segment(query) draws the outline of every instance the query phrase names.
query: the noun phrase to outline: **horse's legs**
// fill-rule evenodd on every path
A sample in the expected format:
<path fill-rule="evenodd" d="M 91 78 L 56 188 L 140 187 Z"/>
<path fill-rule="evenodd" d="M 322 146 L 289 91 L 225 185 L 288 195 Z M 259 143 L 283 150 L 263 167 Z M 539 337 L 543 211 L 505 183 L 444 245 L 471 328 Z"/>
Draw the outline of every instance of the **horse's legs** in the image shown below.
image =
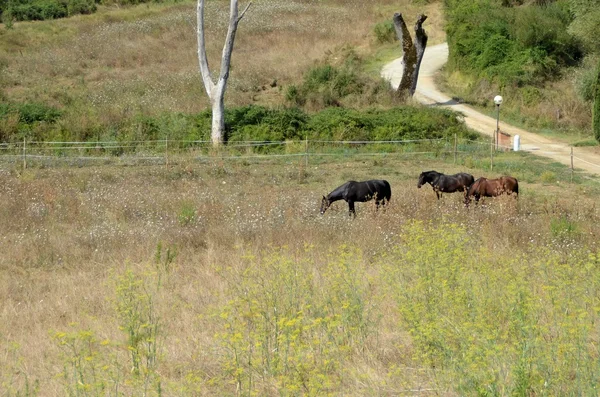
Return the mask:
<path fill-rule="evenodd" d="M 348 201 L 349 209 L 349 216 L 353 216 L 356 217 L 354 201 Z"/>

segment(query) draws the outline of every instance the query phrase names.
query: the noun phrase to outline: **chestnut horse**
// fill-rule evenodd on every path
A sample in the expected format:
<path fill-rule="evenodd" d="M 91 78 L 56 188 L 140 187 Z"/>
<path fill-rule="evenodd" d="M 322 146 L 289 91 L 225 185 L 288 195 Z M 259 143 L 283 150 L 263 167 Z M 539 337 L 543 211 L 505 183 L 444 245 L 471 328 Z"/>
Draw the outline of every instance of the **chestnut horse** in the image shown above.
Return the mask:
<path fill-rule="evenodd" d="M 503 176 L 497 179 L 489 179 L 482 177 L 475 181 L 468 190 L 465 200 L 467 206 L 470 202 L 471 197 L 474 197 L 477 203 L 481 197 L 495 197 L 505 193 L 511 196 L 514 192 L 516 198 L 518 198 L 518 182 L 516 178 L 508 176 Z"/>
<path fill-rule="evenodd" d="M 389 183 L 385 180 L 369 180 L 364 182 L 349 181 L 335 189 L 326 196 L 323 196 L 320 211 L 322 215 L 332 203 L 339 200 L 344 200 L 348 203 L 349 209 L 349 215 L 356 217 L 354 202 L 365 202 L 374 199 L 378 209 L 380 205 L 385 205 L 391 199 L 391 188 Z"/>

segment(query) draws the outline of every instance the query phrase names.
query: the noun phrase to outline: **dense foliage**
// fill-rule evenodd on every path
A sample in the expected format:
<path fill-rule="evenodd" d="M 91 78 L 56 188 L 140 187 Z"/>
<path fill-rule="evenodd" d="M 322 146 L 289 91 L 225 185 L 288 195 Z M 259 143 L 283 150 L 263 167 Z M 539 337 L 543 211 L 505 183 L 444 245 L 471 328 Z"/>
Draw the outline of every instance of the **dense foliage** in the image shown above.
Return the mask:
<path fill-rule="evenodd" d="M 384 110 L 369 110 L 363 111 L 334 107 L 310 114 L 296 108 L 271 109 L 266 107 L 250 105 L 242 107 L 231 107 L 226 110 L 227 137 L 229 141 L 246 141 L 250 140 L 273 141 L 315 139 L 360 140 L 383 140 L 429 138 L 438 138 L 455 135 L 472 138 L 474 134 L 468 131 L 456 113 L 446 109 L 424 108 L 407 106 Z M 0 139 L 4 142 L 15 142 L 24 139 L 40 141 L 49 140 L 67 140 L 90 141 L 104 140 L 137 141 L 162 139 L 177 140 L 210 140 L 211 112 L 207 110 L 197 114 L 164 113 L 158 116 L 137 116 L 117 128 L 79 135 L 63 126 L 61 122 L 61 113 L 56 109 L 38 104 L 3 104 L 0 108 Z"/>
<path fill-rule="evenodd" d="M 130 5 L 148 2 L 149 0 L 0 0 L 0 17 L 3 22 L 9 24 L 13 21 L 20 21 L 43 20 L 62 18 L 78 14 L 89 14 L 94 13 L 97 9 L 97 4 L 106 4 Z M 151 0 L 156 2 L 157 0 Z"/>
<path fill-rule="evenodd" d="M 96 1 L 92 0 L 2 0 L 0 3 L 0 13 L 3 22 L 8 23 L 15 21 L 44 20 L 62 18 L 77 14 L 89 14 L 95 12 L 97 8 Z"/>
<path fill-rule="evenodd" d="M 557 77 L 561 67 L 574 65 L 583 57 L 583 50 L 579 40 L 566 30 L 573 19 L 567 0 L 562 0 L 542 5 L 504 6 L 503 2 L 495 0 L 446 0 L 447 32 L 450 53 L 449 67 L 497 82 L 501 85 L 518 85 L 537 84 L 543 81 Z"/>
<path fill-rule="evenodd" d="M 254 105 L 229 111 L 227 119 L 230 132 L 229 141 L 257 139 L 264 140 L 302 139 L 365 140 L 386 140 L 432 138 L 440 138 L 457 134 L 463 137 L 474 137 L 452 111 L 432 108 L 400 107 L 388 110 L 373 110 L 361 111 L 334 107 L 325 109 L 313 115 L 307 115 L 296 109 L 271 110 Z"/>
<path fill-rule="evenodd" d="M 588 81 L 583 84 L 584 99 L 588 101 L 594 100 L 593 117 L 592 123 L 595 139 L 600 142 L 600 65 L 598 62 L 598 57 L 600 53 L 600 42 L 597 37 L 600 33 L 600 0 L 570 0 L 571 10 L 574 16 L 574 20 L 569 28 L 570 32 L 581 40 L 587 51 L 592 62 L 597 64 L 596 74 L 591 71 L 587 75 Z"/>

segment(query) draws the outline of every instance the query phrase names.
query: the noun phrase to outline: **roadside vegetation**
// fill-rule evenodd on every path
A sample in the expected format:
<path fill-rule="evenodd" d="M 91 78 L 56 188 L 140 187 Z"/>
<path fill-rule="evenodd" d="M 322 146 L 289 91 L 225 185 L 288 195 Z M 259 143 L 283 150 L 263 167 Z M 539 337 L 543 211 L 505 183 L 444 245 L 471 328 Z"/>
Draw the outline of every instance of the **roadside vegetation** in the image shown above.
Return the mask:
<path fill-rule="evenodd" d="M 502 108 L 503 117 L 511 122 L 570 141 L 584 141 L 592 138 L 592 106 L 595 96 L 594 88 L 597 80 L 598 50 L 594 33 L 598 23 L 590 16 L 595 15 L 597 5 L 593 6 L 593 1 L 575 1 L 563 0 L 536 2 L 474 1 L 448 0 L 444 2 L 447 20 L 446 29 L 450 53 L 443 84 L 460 99 L 481 108 L 488 108 L 488 112 L 492 113 L 494 106 L 492 98 L 499 93 L 505 98 Z"/>

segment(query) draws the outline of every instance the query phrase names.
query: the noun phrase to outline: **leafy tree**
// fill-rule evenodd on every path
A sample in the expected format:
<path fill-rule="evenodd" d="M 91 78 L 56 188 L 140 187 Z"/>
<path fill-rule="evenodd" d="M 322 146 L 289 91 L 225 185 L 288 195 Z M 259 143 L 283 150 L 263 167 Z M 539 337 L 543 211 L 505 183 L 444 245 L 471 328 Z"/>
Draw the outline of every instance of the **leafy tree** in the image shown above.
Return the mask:
<path fill-rule="evenodd" d="M 561 66 L 576 64 L 582 58 L 583 53 L 578 39 L 566 31 L 573 18 L 566 0 L 558 1 L 542 5 L 526 4 L 528 5 L 506 4 L 497 0 L 445 0 L 447 22 L 446 29 L 450 53 L 448 66 L 479 77 L 485 77 L 502 85 L 523 85 L 540 83 L 545 80 L 557 77 Z"/>
<path fill-rule="evenodd" d="M 600 35 L 600 0 L 570 0 L 571 11 L 575 17 L 569 28 L 570 32 L 581 39 L 589 53 L 596 56 L 600 55 L 600 40 L 597 39 Z M 597 67 L 597 76 L 595 80 L 594 95 L 593 118 L 593 129 L 596 140 L 600 142 L 600 61 Z"/>

